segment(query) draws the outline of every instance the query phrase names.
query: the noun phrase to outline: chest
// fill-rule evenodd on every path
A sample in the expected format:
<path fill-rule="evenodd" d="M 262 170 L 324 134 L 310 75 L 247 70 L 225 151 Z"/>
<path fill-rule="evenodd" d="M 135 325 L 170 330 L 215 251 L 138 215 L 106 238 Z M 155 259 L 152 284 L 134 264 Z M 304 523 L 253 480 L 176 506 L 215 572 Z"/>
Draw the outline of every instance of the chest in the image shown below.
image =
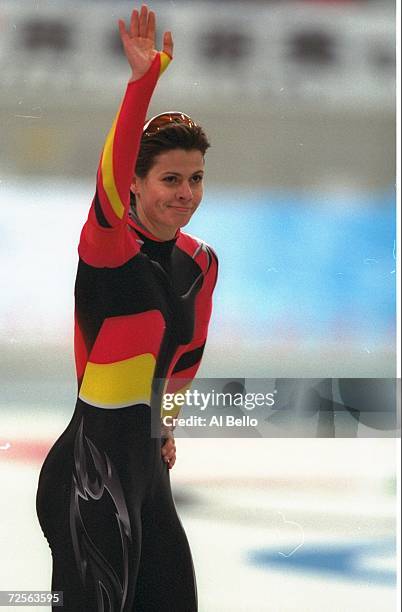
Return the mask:
<path fill-rule="evenodd" d="M 121 267 L 96 269 L 80 262 L 76 285 L 76 307 L 83 317 L 90 321 L 102 321 L 111 317 L 123 317 L 149 311 L 159 311 L 167 328 L 179 344 L 188 344 L 193 336 L 196 312 L 195 304 L 197 296 L 202 289 L 203 281 L 202 269 L 187 254 L 176 249 L 167 257 L 162 257 L 152 253 L 140 253 Z"/>

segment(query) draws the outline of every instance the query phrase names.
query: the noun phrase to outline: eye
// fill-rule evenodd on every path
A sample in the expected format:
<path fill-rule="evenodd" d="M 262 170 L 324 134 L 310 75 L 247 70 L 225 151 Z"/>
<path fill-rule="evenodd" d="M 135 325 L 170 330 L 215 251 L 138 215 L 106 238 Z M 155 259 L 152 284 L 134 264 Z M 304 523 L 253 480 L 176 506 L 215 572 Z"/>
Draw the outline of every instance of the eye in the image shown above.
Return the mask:
<path fill-rule="evenodd" d="M 198 183 L 200 183 L 203 179 L 203 175 L 194 175 L 192 178 L 193 182 Z"/>
<path fill-rule="evenodd" d="M 163 181 L 168 183 L 170 184 L 175 182 L 177 178 L 176 176 L 172 175 L 170 176 L 168 176 L 164 177 Z"/>

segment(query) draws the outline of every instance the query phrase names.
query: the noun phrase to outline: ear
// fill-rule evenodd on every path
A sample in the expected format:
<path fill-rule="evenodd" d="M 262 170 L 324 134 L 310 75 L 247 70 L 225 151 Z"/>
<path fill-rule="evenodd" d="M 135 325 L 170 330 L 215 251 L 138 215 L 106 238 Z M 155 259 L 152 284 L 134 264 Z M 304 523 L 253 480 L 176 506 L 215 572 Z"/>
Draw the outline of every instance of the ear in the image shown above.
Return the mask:
<path fill-rule="evenodd" d="M 130 190 L 135 194 L 137 189 L 138 184 L 138 180 L 136 175 L 134 175 L 130 186 Z"/>

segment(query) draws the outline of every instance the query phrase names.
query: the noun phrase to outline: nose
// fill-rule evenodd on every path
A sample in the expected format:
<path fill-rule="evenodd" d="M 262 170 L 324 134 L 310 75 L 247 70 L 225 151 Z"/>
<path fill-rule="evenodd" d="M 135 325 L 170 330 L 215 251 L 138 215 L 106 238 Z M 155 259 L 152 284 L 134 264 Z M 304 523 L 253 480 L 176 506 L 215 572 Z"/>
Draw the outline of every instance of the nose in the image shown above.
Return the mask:
<path fill-rule="evenodd" d="M 190 202 L 193 198 L 193 193 L 191 187 L 191 186 L 188 181 L 183 181 L 178 187 L 176 193 L 176 195 L 177 199 L 183 202 Z"/>

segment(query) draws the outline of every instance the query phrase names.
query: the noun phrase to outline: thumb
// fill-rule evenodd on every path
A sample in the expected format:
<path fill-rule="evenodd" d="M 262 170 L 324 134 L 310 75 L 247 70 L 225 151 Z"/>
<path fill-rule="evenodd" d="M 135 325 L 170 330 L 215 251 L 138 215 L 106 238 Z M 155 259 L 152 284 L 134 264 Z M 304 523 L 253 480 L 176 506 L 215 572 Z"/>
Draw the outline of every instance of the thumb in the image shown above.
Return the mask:
<path fill-rule="evenodd" d="M 118 22 L 118 26 L 121 40 L 123 41 L 121 42 L 125 42 L 129 36 L 125 26 L 125 22 L 123 20 L 119 19 Z"/>
<path fill-rule="evenodd" d="M 163 51 L 168 54 L 172 59 L 173 56 L 173 46 L 174 46 L 173 42 L 172 33 L 169 31 L 164 33 L 163 40 Z"/>

